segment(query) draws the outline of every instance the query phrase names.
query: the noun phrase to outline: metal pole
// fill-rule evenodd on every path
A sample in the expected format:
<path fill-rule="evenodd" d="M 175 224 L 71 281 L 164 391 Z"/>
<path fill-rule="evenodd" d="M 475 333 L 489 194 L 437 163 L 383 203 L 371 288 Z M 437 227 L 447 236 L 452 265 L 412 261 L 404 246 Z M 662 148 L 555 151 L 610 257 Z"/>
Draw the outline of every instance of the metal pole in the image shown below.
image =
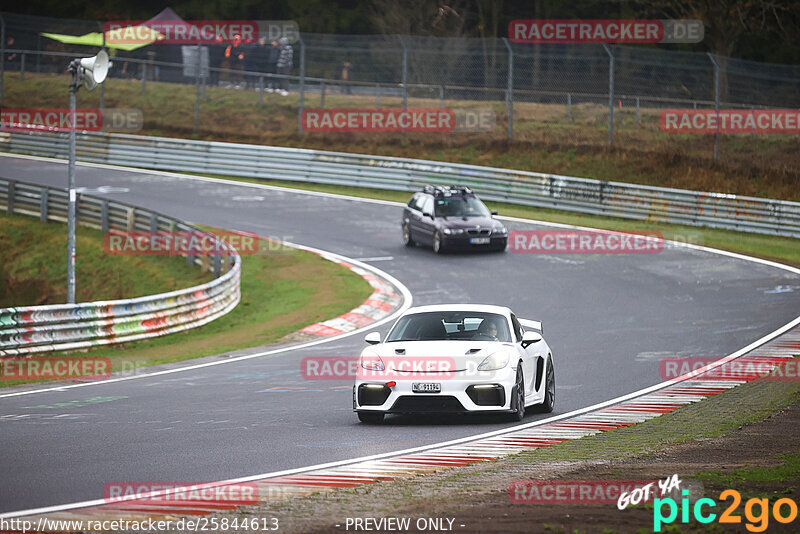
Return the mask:
<path fill-rule="evenodd" d="M 263 103 L 264 81 L 264 76 L 262 75 L 260 76 L 259 77 L 259 97 L 258 106 L 261 107 Z"/>
<path fill-rule="evenodd" d="M 146 84 L 146 77 L 147 65 L 146 60 L 143 60 L 141 64 L 142 73 L 141 82 L 141 92 L 145 94 Z"/>
<path fill-rule="evenodd" d="M 25 53 L 21 53 L 20 74 L 20 79 L 24 81 L 25 77 L 25 65 L 26 55 Z"/>
<path fill-rule="evenodd" d="M 104 103 L 105 83 L 101 84 L 99 102 L 99 107 L 102 116 L 104 109 Z M 105 50 L 106 46 L 106 41 L 104 28 L 103 23 L 98 21 L 98 25 L 100 26 L 100 30 L 102 37 L 102 49 Z"/>
<path fill-rule="evenodd" d="M 195 85 L 196 87 L 195 96 L 194 117 L 193 132 L 197 134 L 199 127 L 199 112 L 200 90 L 200 72 L 201 64 L 200 57 L 201 51 L 199 43 L 196 47 L 197 54 L 196 55 L 196 66 Z"/>
<path fill-rule="evenodd" d="M 714 66 L 715 78 L 715 109 L 717 128 L 715 134 L 715 144 L 713 157 L 714 161 L 718 160 L 720 137 L 719 112 L 720 108 L 720 69 L 719 65 L 711 53 L 706 53 Z"/>
<path fill-rule="evenodd" d="M 444 107 L 443 103 L 444 97 L 444 86 L 440 84 L 439 89 L 439 107 L 440 109 Z"/>
<path fill-rule="evenodd" d="M 636 96 L 636 125 L 639 126 L 640 122 L 640 97 Z"/>
<path fill-rule="evenodd" d="M 76 208 L 75 173 L 76 145 L 76 95 L 78 88 L 78 70 L 79 60 L 74 60 L 70 67 L 72 71 L 72 80 L 69 97 L 70 105 L 69 150 L 68 177 L 68 242 L 67 265 L 67 304 L 75 304 L 75 269 L 76 249 L 75 242 Z"/>
<path fill-rule="evenodd" d="M 508 141 L 509 143 L 513 141 L 513 85 L 514 63 L 514 57 L 513 50 L 507 38 L 504 37 L 503 40 L 509 53 L 508 65 L 506 101 L 508 120 Z"/>
<path fill-rule="evenodd" d="M 613 108 L 614 90 L 614 56 L 609 47 L 605 43 L 603 46 L 609 56 L 609 114 L 608 137 L 608 145 L 611 146 L 613 142 L 613 116 L 614 112 Z"/>
<path fill-rule="evenodd" d="M 403 48 L 402 59 L 402 75 L 403 97 L 403 110 L 407 110 L 407 61 L 408 57 L 407 52 L 407 48 L 401 35 L 397 35 L 398 38 Z"/>
<path fill-rule="evenodd" d="M 323 108 L 325 107 L 325 99 L 326 85 L 324 80 L 321 81 L 320 102 L 320 107 Z"/>
<path fill-rule="evenodd" d="M 302 121 L 304 106 L 305 80 L 305 57 L 306 51 L 304 42 L 301 37 L 297 37 L 300 44 L 300 73 L 299 102 L 298 125 L 298 134 L 303 134 L 303 126 Z"/>
<path fill-rule="evenodd" d="M 379 84 L 376 84 L 376 93 L 375 91 L 376 99 L 376 108 L 380 108 L 380 88 Z"/>

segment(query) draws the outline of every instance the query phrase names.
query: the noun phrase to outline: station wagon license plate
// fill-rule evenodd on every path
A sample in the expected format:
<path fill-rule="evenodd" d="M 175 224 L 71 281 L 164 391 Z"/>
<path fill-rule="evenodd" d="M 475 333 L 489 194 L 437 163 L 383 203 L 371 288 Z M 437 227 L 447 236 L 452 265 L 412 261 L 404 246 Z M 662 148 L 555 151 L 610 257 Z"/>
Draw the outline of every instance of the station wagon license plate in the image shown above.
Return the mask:
<path fill-rule="evenodd" d="M 486 237 L 479 237 L 477 238 L 470 238 L 470 243 L 478 245 L 479 244 L 489 244 L 490 242 L 490 238 Z"/>
<path fill-rule="evenodd" d="M 416 382 L 412 384 L 412 391 L 416 393 L 439 393 L 441 390 L 441 383 L 425 382 Z"/>

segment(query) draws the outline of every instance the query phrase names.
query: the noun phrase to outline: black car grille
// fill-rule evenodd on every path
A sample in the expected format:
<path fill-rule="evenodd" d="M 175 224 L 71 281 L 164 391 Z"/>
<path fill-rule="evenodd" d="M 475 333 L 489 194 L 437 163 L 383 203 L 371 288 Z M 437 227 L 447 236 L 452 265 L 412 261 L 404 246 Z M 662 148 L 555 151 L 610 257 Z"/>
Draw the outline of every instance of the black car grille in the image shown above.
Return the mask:
<path fill-rule="evenodd" d="M 412 396 L 400 396 L 389 411 L 395 413 L 443 413 L 462 412 L 466 411 L 462 404 L 453 396 L 427 395 L 416 395 Z"/>
<path fill-rule="evenodd" d="M 489 229 L 480 229 L 474 228 L 476 229 L 468 229 L 467 232 L 468 235 L 478 236 L 479 235 L 483 236 L 487 236 L 491 234 L 491 230 Z"/>

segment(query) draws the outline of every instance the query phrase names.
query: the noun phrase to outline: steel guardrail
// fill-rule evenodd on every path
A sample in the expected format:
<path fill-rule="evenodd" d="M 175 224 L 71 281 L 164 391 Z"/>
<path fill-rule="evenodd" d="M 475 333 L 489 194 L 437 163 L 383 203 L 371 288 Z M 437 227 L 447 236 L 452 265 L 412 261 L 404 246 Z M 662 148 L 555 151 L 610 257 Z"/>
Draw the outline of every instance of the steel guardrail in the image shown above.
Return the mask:
<path fill-rule="evenodd" d="M 422 160 L 269 146 L 92 132 L 77 135 L 77 156 L 79 160 L 125 166 L 230 176 L 356 186 L 399 191 L 415 191 L 424 183 L 443 183 L 469 186 L 487 200 L 621 218 L 717 228 L 800 238 L 800 203 L 727 194 L 665 188 L 517 170 Z M 12 133 L 0 139 L 0 150 L 67 159 L 68 137 L 65 133 Z"/>
<path fill-rule="evenodd" d="M 114 343 L 128 342 L 160 336 L 201 326 L 230 312 L 240 301 L 241 259 L 237 251 L 209 232 L 156 212 L 113 201 L 78 193 L 77 224 L 108 231 L 190 232 L 210 235 L 226 254 L 212 256 L 187 255 L 187 263 L 213 271 L 216 278 L 204 284 L 165 293 L 135 298 L 67 304 L 0 308 L 0 357 L 17 356 L 56 350 L 73 350 Z M 65 222 L 67 215 L 67 191 L 18 181 L 0 179 L 0 209 L 9 214 L 20 214 L 39 217 L 43 221 Z"/>

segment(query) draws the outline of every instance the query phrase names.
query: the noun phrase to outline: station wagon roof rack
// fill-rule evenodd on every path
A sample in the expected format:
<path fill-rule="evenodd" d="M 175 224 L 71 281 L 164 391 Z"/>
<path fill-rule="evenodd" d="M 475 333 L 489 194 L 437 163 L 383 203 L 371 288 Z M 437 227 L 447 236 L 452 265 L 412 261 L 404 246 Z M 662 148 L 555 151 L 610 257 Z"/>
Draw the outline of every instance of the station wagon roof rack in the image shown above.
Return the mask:
<path fill-rule="evenodd" d="M 451 185 L 447 186 L 441 185 L 425 185 L 423 188 L 423 192 L 438 197 L 460 195 L 472 195 L 473 191 L 469 187 L 465 186 Z"/>

